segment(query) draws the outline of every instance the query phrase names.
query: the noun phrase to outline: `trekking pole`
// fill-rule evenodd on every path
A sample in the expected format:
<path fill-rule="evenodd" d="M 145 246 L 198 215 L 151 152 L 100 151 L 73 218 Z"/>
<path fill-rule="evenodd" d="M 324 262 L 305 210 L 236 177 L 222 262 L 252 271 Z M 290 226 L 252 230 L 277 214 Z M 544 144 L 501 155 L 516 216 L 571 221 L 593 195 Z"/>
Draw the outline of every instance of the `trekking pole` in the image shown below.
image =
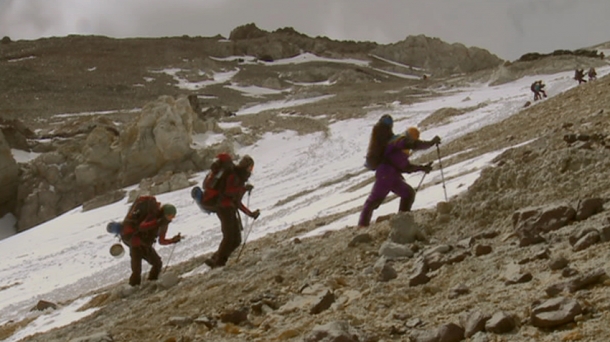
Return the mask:
<path fill-rule="evenodd" d="M 254 219 L 250 225 L 249 226 L 247 221 L 246 223 L 246 228 L 247 226 L 246 234 L 244 238 L 244 241 L 240 249 L 236 258 L 236 263 L 238 262 L 241 255 L 244 249 L 254 221 Z M 249 208 L 250 198 L 250 193 L 248 193 L 247 207 Z M 248 219 L 248 217 L 246 217 L 246 222 Z M 238 214 L 239 216 L 239 211 Z M 241 223 L 241 218 L 240 221 Z"/>
<path fill-rule="evenodd" d="M 423 182 L 425 177 L 426 177 L 427 173 L 424 173 L 418 185 L 415 190 L 416 194 L 417 193 Z"/>
<path fill-rule="evenodd" d="M 447 195 L 446 187 L 445 182 L 444 176 L 441 159 L 440 149 L 438 145 L 438 143 L 436 146 L 439 163 L 440 170 L 442 181 L 444 191 L 445 201 L 446 202 L 448 202 Z"/>
<path fill-rule="evenodd" d="M 164 274 L 165 272 L 166 271 L 168 267 L 174 252 L 175 248 L 177 244 L 175 243 L 174 243 L 169 256 L 168 259 L 168 261 L 163 271 Z"/>

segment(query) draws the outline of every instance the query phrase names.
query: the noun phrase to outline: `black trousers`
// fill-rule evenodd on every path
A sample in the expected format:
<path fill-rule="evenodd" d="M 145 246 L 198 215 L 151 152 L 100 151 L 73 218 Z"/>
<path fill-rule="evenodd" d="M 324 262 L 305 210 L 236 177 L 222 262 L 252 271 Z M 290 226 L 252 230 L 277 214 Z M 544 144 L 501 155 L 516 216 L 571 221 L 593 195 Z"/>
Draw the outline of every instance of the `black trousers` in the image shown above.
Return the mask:
<path fill-rule="evenodd" d="M 237 210 L 234 208 L 219 208 L 216 213 L 221 223 L 221 229 L 223 237 L 217 251 L 212 258 L 216 266 L 224 266 L 232 252 L 239 247 L 242 241 L 241 234 L 241 223 L 237 215 Z"/>
<path fill-rule="evenodd" d="M 131 267 L 132 273 L 129 280 L 129 284 L 133 286 L 141 284 L 142 260 L 147 261 L 152 267 L 149 273 L 148 280 L 157 280 L 162 268 L 162 260 L 158 254 L 152 246 L 140 245 L 139 247 L 130 247 Z"/>

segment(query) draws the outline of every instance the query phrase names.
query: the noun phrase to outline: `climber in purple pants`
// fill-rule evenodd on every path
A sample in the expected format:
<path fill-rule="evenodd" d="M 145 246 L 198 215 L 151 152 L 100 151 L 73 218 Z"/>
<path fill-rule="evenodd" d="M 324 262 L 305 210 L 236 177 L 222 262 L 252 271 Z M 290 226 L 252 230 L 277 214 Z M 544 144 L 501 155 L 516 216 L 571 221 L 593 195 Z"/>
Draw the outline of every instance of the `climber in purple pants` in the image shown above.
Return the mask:
<path fill-rule="evenodd" d="M 409 185 L 405 181 L 401 173 L 410 173 L 420 171 L 428 173 L 432 170 L 432 163 L 424 165 L 414 165 L 409 162 L 409 150 L 418 150 L 427 149 L 440 143 L 441 141 L 440 137 L 436 136 L 430 141 L 419 140 L 419 130 L 414 127 L 410 127 L 404 134 L 394 137 L 386 146 L 381 164 L 375 170 L 375 175 L 376 179 L 371 192 L 364 204 L 359 220 L 358 227 L 365 227 L 369 225 L 372 217 L 373 211 L 379 207 L 390 191 L 401 197 L 399 212 L 406 211 L 410 211 L 415 198 L 415 190 Z"/>

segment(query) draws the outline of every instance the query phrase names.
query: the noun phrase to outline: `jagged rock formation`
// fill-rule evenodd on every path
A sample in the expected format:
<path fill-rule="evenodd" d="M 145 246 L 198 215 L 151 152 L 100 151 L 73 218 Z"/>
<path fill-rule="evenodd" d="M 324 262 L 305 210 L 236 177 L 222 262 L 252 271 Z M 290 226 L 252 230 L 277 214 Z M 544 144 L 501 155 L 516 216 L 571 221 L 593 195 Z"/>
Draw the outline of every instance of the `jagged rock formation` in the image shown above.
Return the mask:
<path fill-rule="evenodd" d="M 503 61 L 495 55 L 491 54 L 486 50 L 474 47 L 468 48 L 462 44 L 457 43 L 451 44 L 446 43 L 437 38 L 430 38 L 423 35 L 409 36 L 403 41 L 396 43 L 383 46 L 379 46 L 372 50 L 371 53 L 403 64 L 432 71 L 432 73 L 447 74 L 453 74 L 468 73 L 493 68 L 501 64 Z"/>
<path fill-rule="evenodd" d="M 108 191 L 136 183 L 145 178 L 169 171 L 180 172 L 202 170 L 209 162 L 214 151 L 197 151 L 191 147 L 193 130 L 199 118 L 195 115 L 186 97 L 175 98 L 163 95 L 157 101 L 147 104 L 135 120 L 121 128 L 105 118 L 74 124 L 60 133 L 60 137 L 73 137 L 51 152 L 45 153 L 30 163 L 23 165 L 23 172 L 20 178 L 17 212 L 19 232 L 54 217 Z M 189 186 L 189 182 L 181 182 L 185 186 Z"/>

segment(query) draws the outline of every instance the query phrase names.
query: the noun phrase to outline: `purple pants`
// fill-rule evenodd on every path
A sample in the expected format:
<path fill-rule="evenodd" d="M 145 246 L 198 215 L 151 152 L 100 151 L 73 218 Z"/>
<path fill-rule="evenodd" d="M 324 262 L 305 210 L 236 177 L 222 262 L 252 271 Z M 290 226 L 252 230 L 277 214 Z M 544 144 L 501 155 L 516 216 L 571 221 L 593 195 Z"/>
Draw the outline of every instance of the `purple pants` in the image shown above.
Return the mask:
<path fill-rule="evenodd" d="M 379 207 L 390 191 L 398 195 L 401 199 L 399 208 L 399 212 L 406 211 L 410 211 L 415 199 L 415 191 L 411 186 L 407 184 L 402 176 L 398 171 L 380 167 L 377 170 L 376 175 L 376 179 L 371 192 L 364 204 L 358 223 L 359 226 L 369 226 L 372 217 L 373 211 Z"/>

